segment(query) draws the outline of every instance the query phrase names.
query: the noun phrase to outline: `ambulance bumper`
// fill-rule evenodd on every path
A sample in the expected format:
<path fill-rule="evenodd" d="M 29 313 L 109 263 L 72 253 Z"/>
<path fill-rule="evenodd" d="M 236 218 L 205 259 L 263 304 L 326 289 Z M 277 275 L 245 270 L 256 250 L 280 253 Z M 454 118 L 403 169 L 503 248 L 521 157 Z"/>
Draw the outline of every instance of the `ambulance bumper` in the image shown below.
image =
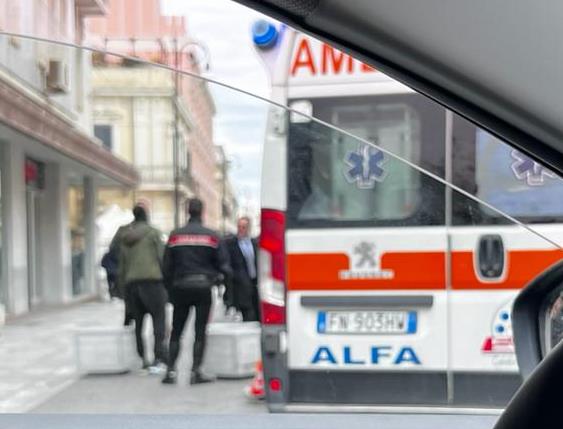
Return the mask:
<path fill-rule="evenodd" d="M 328 405 L 331 411 L 337 411 L 334 407 L 342 407 L 361 410 L 372 409 L 379 412 L 386 407 L 408 407 L 416 410 L 420 407 L 433 407 L 434 412 L 439 408 L 463 407 L 469 410 L 492 409 L 499 409 L 504 407 L 520 385 L 521 381 L 518 373 L 452 373 L 449 379 L 445 372 L 390 372 L 336 371 L 289 370 L 287 403 L 278 405 L 271 411 L 295 411 L 293 407 L 311 407 L 311 413 L 316 409 L 321 410 Z"/>

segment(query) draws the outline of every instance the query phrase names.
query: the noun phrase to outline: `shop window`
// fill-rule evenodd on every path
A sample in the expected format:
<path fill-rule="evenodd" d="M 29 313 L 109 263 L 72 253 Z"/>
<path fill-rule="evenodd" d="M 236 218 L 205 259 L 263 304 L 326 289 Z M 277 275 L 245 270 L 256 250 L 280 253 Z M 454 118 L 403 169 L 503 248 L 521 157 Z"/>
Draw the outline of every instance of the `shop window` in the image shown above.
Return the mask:
<path fill-rule="evenodd" d="M 74 296 L 78 296 L 87 292 L 85 281 L 85 253 L 86 249 L 85 230 L 84 190 L 83 183 L 72 183 L 69 187 L 68 193 L 69 213 L 70 244 L 71 250 L 72 286 L 72 292 Z"/>

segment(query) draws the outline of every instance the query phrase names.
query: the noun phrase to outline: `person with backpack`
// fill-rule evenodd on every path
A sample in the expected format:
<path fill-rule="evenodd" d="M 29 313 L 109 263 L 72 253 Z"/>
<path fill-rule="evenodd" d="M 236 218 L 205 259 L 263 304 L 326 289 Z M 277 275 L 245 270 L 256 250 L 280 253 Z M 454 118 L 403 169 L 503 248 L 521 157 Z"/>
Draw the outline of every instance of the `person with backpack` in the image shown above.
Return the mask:
<path fill-rule="evenodd" d="M 163 367 L 167 359 L 167 348 L 165 342 L 165 308 L 168 297 L 163 283 L 162 266 L 162 260 L 164 249 L 164 245 L 160 231 L 149 224 L 147 212 L 144 207 L 138 205 L 133 208 L 134 221 L 125 229 L 120 238 L 119 269 L 119 285 L 125 291 L 135 322 L 135 330 L 138 355 L 143 359 L 143 368 L 157 374 Z M 142 333 L 145 314 L 150 314 L 153 323 L 154 339 L 154 362 L 149 362 L 146 357 Z"/>
<path fill-rule="evenodd" d="M 124 302 L 124 325 L 127 326 L 133 322 L 133 316 L 127 297 L 126 292 L 122 286 L 121 288 L 118 281 L 119 267 L 119 255 L 122 236 L 132 224 L 132 223 L 120 226 L 112 239 L 108 250 L 102 258 L 101 265 L 106 271 L 106 276 L 108 284 L 108 291 L 111 297 L 121 298 Z"/>

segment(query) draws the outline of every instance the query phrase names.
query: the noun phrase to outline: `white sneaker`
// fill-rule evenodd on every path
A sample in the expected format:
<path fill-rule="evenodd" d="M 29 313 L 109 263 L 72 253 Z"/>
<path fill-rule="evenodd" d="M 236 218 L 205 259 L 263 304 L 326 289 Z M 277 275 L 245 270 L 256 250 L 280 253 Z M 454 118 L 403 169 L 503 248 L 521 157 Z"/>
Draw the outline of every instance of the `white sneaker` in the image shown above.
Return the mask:
<path fill-rule="evenodd" d="M 155 365 L 151 365 L 148 369 L 149 374 L 152 375 L 161 375 L 165 373 L 166 373 L 167 368 L 165 364 L 161 363 L 159 363 Z"/>

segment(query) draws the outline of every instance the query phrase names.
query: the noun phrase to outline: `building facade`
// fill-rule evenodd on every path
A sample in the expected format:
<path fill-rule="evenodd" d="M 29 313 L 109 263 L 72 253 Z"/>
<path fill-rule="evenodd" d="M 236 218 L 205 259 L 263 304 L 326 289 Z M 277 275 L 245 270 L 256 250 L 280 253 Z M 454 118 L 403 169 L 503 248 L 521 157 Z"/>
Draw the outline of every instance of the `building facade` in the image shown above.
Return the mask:
<path fill-rule="evenodd" d="M 101 190 L 99 196 L 101 205 L 107 207 L 116 204 L 123 208 L 130 208 L 134 201 L 143 201 L 150 207 L 151 221 L 166 233 L 174 228 L 174 215 L 176 192 L 179 206 L 183 207 L 185 200 L 193 194 L 193 184 L 189 173 L 187 143 L 193 124 L 186 109 L 181 105 L 176 113 L 176 101 L 174 83 L 169 71 L 155 67 L 119 64 L 110 63 L 96 65 L 93 76 L 94 129 L 106 147 L 116 155 L 134 164 L 140 176 L 140 186 L 130 195 L 125 195 L 119 190 L 109 188 Z M 174 178 L 175 149 L 177 149 L 177 186 Z M 184 211 L 180 210 L 180 222 L 185 222 Z M 176 121 L 178 129 L 177 148 L 175 147 Z"/>
<path fill-rule="evenodd" d="M 184 223 L 184 202 L 188 197 L 199 196 L 206 204 L 205 222 L 218 230 L 222 227 L 221 185 L 217 178 L 221 168 L 213 139 L 213 117 L 216 109 L 206 81 L 152 65 L 136 63 L 110 55 L 101 55 L 95 72 L 94 87 L 94 121 L 99 133 L 111 141 L 111 150 L 118 156 L 133 163 L 141 172 L 141 184 L 133 199 L 143 200 L 150 206 L 154 223 L 167 233 L 177 223 Z M 105 51 L 123 54 L 163 65 L 167 67 L 189 72 L 199 77 L 202 65 L 193 51 L 202 47 L 188 37 L 184 17 L 166 17 L 161 14 L 159 0 L 109 0 L 107 17 L 90 19 L 87 24 L 87 38 L 89 44 Z M 115 192 L 107 190 L 103 197 L 106 205 L 115 200 Z"/>
<path fill-rule="evenodd" d="M 10 317 L 38 307 L 68 303 L 97 295 L 95 243 L 96 239 L 96 189 L 100 186 L 134 187 L 139 179 L 133 167 L 104 149 L 93 133 L 89 100 L 91 63 L 89 53 L 80 49 L 0 34 L 0 178 L 1 256 L 0 301 Z M 104 15 L 107 6 L 103 0 L 5 0 L 0 3 L 0 30 L 74 43 L 82 42 L 84 19 L 92 14 Z"/>

